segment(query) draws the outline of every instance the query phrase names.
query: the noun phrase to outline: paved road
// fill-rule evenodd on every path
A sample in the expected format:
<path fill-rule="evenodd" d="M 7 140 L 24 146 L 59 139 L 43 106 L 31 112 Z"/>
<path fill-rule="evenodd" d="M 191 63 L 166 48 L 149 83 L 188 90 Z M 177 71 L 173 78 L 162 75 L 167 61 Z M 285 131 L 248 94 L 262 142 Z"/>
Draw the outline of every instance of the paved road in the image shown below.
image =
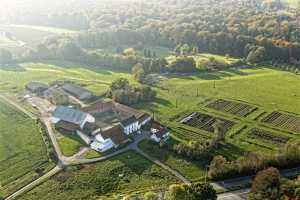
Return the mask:
<path fill-rule="evenodd" d="M 243 189 L 245 190 L 240 190 L 226 193 L 220 194 L 218 195 L 218 199 L 216 200 L 246 200 L 247 198 L 247 196 L 250 191 L 250 189 Z"/>
<path fill-rule="evenodd" d="M 62 170 L 62 168 L 58 166 L 57 166 L 50 171 L 41 177 L 37 179 L 29 184 L 25 186 L 16 192 L 6 198 L 5 200 L 10 200 L 14 199 L 18 196 L 19 196 L 24 193 L 32 189 L 43 182 L 49 178 L 53 176 Z"/>

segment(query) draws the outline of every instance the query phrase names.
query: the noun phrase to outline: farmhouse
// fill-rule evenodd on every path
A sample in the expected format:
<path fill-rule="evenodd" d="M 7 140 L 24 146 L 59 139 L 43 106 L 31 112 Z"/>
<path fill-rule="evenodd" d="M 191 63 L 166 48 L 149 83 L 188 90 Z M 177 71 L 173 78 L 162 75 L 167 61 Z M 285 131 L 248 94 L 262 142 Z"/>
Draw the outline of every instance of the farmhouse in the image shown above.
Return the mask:
<path fill-rule="evenodd" d="M 120 125 L 118 125 L 107 129 L 100 133 L 96 135 L 95 139 L 91 145 L 91 148 L 97 151 L 102 152 L 106 151 L 114 147 L 115 148 L 117 148 L 119 145 L 124 144 L 129 141 L 129 140 L 126 134 L 124 134 L 123 129 Z"/>
<path fill-rule="evenodd" d="M 139 128 L 138 120 L 137 120 L 135 116 L 132 116 L 128 118 L 123 120 L 122 122 L 121 120 L 121 124 L 123 128 L 125 133 L 128 135 L 132 133 L 137 131 Z"/>
<path fill-rule="evenodd" d="M 26 85 L 26 89 L 33 93 L 35 93 L 39 95 L 43 93 L 44 91 L 48 89 L 48 85 L 38 82 L 31 82 Z"/>
<path fill-rule="evenodd" d="M 63 85 L 62 88 L 64 90 L 68 93 L 77 98 L 81 100 L 87 100 L 91 98 L 92 97 L 92 93 L 89 91 L 77 85 L 71 83 L 67 83 Z"/>
<path fill-rule="evenodd" d="M 165 127 L 159 123 L 155 121 L 153 121 L 151 125 L 151 134 L 152 132 L 151 139 L 154 140 L 156 142 L 166 141 L 169 137 L 169 130 Z"/>
<path fill-rule="evenodd" d="M 128 134 L 130 134 L 138 130 L 143 126 L 149 122 L 151 120 L 151 116 L 143 112 L 141 112 L 135 109 L 125 105 L 111 101 L 100 101 L 87 107 L 80 109 L 84 112 L 86 112 L 92 115 L 96 118 L 96 122 L 100 127 L 104 128 L 107 126 L 111 126 L 111 124 L 118 124 L 120 123 L 126 131 L 124 131 Z"/>

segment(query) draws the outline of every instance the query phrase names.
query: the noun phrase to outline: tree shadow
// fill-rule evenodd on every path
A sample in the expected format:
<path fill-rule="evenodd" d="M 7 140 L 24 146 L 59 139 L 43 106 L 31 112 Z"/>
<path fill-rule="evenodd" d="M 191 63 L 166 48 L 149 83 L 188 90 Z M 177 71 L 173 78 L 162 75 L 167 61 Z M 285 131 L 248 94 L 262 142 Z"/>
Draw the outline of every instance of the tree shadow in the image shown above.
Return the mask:
<path fill-rule="evenodd" d="M 247 152 L 238 146 L 230 143 L 224 143 L 226 144 L 221 144 L 221 145 L 218 149 L 213 152 L 215 156 L 216 155 L 221 155 L 225 157 L 226 159 L 231 160 L 235 160 L 242 156 L 246 154 Z"/>
<path fill-rule="evenodd" d="M 10 64 L 8 65 L 0 65 L 0 70 L 6 71 L 17 72 L 24 72 L 27 70 L 25 69 L 21 66 L 18 64 Z"/>
<path fill-rule="evenodd" d="M 76 69 L 81 68 L 89 70 L 95 72 L 99 74 L 107 75 L 111 75 L 113 73 L 110 71 L 114 70 L 112 71 L 118 72 L 118 70 L 113 69 L 106 67 L 102 67 L 94 65 L 90 65 L 82 63 L 75 63 L 67 61 L 48 60 L 47 60 L 43 61 L 39 61 L 40 63 L 53 65 L 59 67 L 61 67 L 67 69 Z M 119 72 L 125 72 L 120 70 Z"/>

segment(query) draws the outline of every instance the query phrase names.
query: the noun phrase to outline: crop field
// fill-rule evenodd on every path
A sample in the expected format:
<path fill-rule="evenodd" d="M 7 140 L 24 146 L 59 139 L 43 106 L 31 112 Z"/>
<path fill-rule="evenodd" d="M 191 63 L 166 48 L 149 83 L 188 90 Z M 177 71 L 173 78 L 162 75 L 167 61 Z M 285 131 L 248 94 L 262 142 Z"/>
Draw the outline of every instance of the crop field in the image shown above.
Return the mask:
<path fill-rule="evenodd" d="M 277 143 L 282 144 L 283 144 L 289 141 L 290 137 L 286 136 L 279 135 L 275 135 L 274 133 L 266 131 L 266 130 L 255 128 L 252 129 L 248 132 L 249 137 L 253 137 L 258 139 L 265 140 L 265 141 L 277 144 Z"/>
<path fill-rule="evenodd" d="M 273 112 L 261 120 L 263 121 L 262 122 L 266 123 L 279 128 L 282 129 L 298 133 L 300 133 L 300 117 L 282 113 L 278 112 Z"/>
<path fill-rule="evenodd" d="M 118 194 L 126 194 L 138 191 L 147 191 L 161 187 L 166 187 L 170 184 L 179 182 L 167 172 L 156 165 L 137 154 L 137 153 L 131 151 L 105 161 L 90 165 L 84 165 L 77 168 L 75 167 L 59 174 L 19 198 L 21 200 L 62 200 L 60 199 L 69 200 L 76 200 L 87 199 L 91 200 L 102 199 L 106 199 L 109 197 L 114 197 L 114 199 L 122 199 Z"/>
<path fill-rule="evenodd" d="M 219 111 L 227 113 L 240 117 L 245 117 L 256 110 L 257 110 L 257 107 L 249 105 L 242 103 L 235 102 L 222 99 L 219 99 L 207 105 L 206 107 Z"/>
<path fill-rule="evenodd" d="M 224 134 L 233 127 L 235 123 L 231 121 L 224 119 L 220 118 L 216 118 L 212 116 L 205 114 L 197 112 L 195 112 L 186 117 L 182 120 L 182 123 L 187 125 L 201 129 L 209 132 L 214 133 L 215 127 L 214 129 L 214 125 L 218 120 L 222 125 L 222 129 L 220 129 L 220 131 L 223 135 Z"/>
<path fill-rule="evenodd" d="M 34 120 L 31 119 L 22 113 L 16 110 L 4 101 L 0 100 L 0 172 L 0 198 L 9 195 L 17 189 L 25 185 L 52 168 L 54 164 L 50 162 L 47 156 L 47 152 L 46 147 L 42 139 L 39 127 Z"/>

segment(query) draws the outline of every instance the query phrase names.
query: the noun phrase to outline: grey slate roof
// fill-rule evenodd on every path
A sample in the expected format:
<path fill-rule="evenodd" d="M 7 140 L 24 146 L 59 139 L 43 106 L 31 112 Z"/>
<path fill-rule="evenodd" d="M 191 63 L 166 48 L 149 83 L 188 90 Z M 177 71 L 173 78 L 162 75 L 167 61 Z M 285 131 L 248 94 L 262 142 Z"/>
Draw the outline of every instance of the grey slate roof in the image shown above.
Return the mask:
<path fill-rule="evenodd" d="M 43 83 L 37 82 L 29 82 L 26 86 L 26 88 L 32 91 L 41 90 L 46 90 L 48 87 L 48 85 Z"/>
<path fill-rule="evenodd" d="M 136 122 L 137 120 L 135 116 L 132 116 L 128 118 L 122 121 L 121 120 L 121 124 L 125 127 Z"/>
<path fill-rule="evenodd" d="M 76 110 L 75 109 L 63 106 L 58 106 L 53 113 L 53 117 L 60 119 L 64 121 L 79 125 L 81 125 L 84 121 L 84 120 L 87 116 L 87 114 L 83 112 Z"/>
<path fill-rule="evenodd" d="M 83 88 L 77 85 L 69 83 L 65 83 L 67 84 L 64 84 L 62 88 L 67 92 L 77 97 L 80 97 L 82 95 L 92 95 L 91 92 L 86 89 Z"/>

